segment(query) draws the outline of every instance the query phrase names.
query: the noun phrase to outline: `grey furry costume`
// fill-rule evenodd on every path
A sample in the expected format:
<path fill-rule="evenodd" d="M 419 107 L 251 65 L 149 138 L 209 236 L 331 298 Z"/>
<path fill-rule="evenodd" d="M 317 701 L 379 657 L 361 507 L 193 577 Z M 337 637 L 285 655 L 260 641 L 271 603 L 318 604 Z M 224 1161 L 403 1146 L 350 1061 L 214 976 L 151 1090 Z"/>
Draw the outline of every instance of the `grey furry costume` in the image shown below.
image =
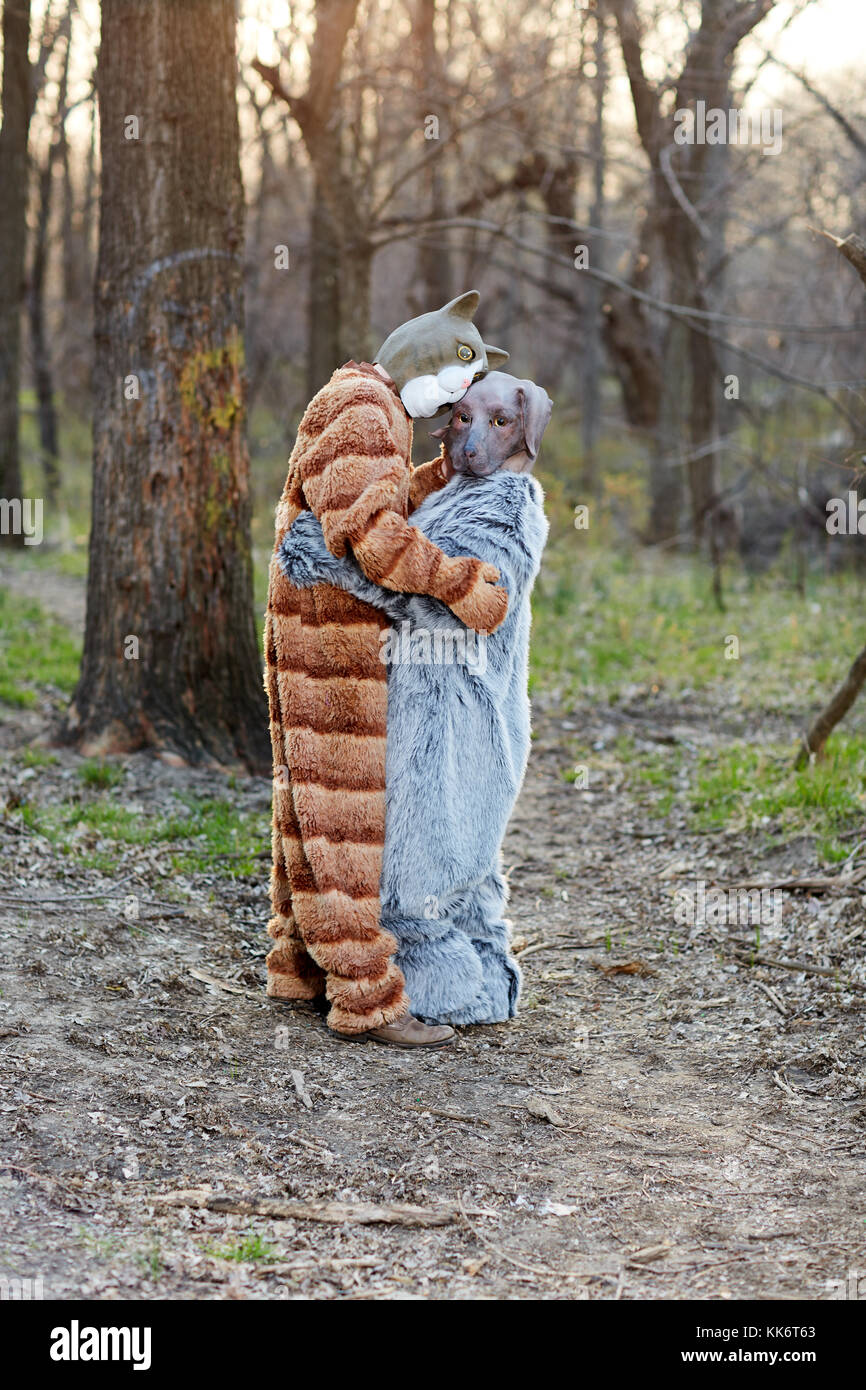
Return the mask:
<path fill-rule="evenodd" d="M 326 548 L 318 520 L 308 512 L 295 519 L 279 551 L 280 564 L 292 585 L 302 588 L 321 583 L 335 585 L 384 610 L 395 626 L 389 635 L 388 690 L 385 841 L 381 882 L 382 924 L 400 943 L 396 959 L 404 974 L 412 1011 L 419 1017 L 460 1024 L 501 1022 L 515 1014 L 520 985 L 520 969 L 509 951 L 510 925 L 503 915 L 508 891 L 500 870 L 500 845 L 525 772 L 530 736 L 527 678 L 531 591 L 547 535 L 541 487 L 530 475 L 500 471 L 489 477 L 454 476 L 445 488 L 427 497 L 411 521 L 449 556 L 473 554 L 498 567 L 509 597 L 507 618 L 487 639 L 464 628 L 443 603 L 425 596 L 392 593 L 368 581 L 351 558 L 336 559 Z M 463 639 L 466 659 L 448 661 L 448 654 Z"/>

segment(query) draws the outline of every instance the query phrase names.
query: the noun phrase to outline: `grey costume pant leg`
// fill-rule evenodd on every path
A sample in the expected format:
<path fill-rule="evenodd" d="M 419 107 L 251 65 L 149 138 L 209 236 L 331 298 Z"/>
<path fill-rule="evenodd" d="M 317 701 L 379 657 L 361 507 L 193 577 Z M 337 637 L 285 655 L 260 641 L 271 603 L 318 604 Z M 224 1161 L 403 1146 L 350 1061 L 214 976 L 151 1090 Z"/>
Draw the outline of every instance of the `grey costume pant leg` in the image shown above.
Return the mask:
<path fill-rule="evenodd" d="M 495 1023 L 515 1016 L 521 983 L 521 972 L 509 949 L 510 925 L 503 915 L 507 898 L 506 884 L 498 868 L 493 868 L 476 886 L 453 895 L 445 902 L 430 898 L 425 904 L 423 915 L 409 915 L 395 904 L 383 904 L 382 926 L 395 935 L 400 945 L 395 959 L 404 975 L 412 1012 L 422 1018 L 461 1024 Z"/>
<path fill-rule="evenodd" d="M 450 906 L 455 927 L 471 944 L 481 966 L 483 986 L 475 998 L 459 1015 L 453 1015 L 450 1021 L 464 1024 L 505 1021 L 515 1016 L 522 980 L 520 968 L 510 951 L 511 927 L 504 915 L 507 899 L 507 886 L 498 868 L 494 868 L 477 886 L 456 898 Z"/>

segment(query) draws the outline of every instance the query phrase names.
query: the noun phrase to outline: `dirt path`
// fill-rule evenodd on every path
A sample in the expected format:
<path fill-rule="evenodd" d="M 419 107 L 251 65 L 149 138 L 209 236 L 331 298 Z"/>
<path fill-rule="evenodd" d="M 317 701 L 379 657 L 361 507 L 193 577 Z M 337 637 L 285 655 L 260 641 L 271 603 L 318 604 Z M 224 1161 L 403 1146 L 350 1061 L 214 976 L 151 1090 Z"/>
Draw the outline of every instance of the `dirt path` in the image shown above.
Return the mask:
<path fill-rule="evenodd" d="M 754 938 L 746 929 L 676 926 L 671 898 L 676 885 L 815 871 L 802 845 L 759 861 L 740 835 L 691 835 L 676 820 L 656 821 L 630 796 L 617 763 L 586 791 L 563 780 L 575 734 L 603 751 L 624 720 L 633 734 L 711 740 L 726 734 L 706 709 L 657 705 L 652 711 L 576 710 L 563 719 L 540 707 L 528 779 L 506 842 L 515 931 L 524 941 L 524 1009 L 510 1025 L 465 1030 L 457 1046 L 431 1057 L 337 1042 L 309 1007 L 271 1004 L 263 998 L 267 865 L 247 881 L 202 875 L 173 907 L 162 847 L 129 847 L 113 900 L 86 897 L 110 886 L 96 871 L 81 872 L 25 827 L 22 805 L 69 798 L 78 760 L 61 750 L 57 766 L 21 770 L 13 712 L 4 711 L 0 837 L 0 1218 L 0 1275 L 39 1278 L 51 1297 L 582 1298 L 826 1298 L 866 1262 L 863 1216 L 865 992 L 825 976 L 737 963 L 733 948 Z M 841 967 L 865 984 L 861 939 L 844 944 L 864 918 L 858 891 L 785 895 L 782 921 L 763 930 L 762 952 Z M 439 1225 L 360 1224 L 166 1205 L 160 1198 L 185 1189 L 293 1202 L 368 1204 L 426 1208 Z M 117 801 L 143 807 L 178 786 L 225 796 L 226 779 L 191 773 L 129 758 Z M 232 793 L 246 806 L 265 807 L 269 786 L 251 779 Z M 121 905 L 129 893 L 141 899 L 140 917 L 130 922 Z"/>

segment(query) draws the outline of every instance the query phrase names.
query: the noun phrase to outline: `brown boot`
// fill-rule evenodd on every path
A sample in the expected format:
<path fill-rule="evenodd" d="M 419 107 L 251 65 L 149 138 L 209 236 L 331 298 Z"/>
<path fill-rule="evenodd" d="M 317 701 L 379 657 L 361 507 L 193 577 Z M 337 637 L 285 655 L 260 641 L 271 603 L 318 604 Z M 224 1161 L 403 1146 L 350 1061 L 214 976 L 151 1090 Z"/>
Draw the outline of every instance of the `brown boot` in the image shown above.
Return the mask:
<path fill-rule="evenodd" d="M 344 1040 L 363 1042 L 370 1040 L 385 1045 L 406 1049 L 424 1048 L 429 1049 L 437 1049 L 445 1046 L 455 1040 L 456 1036 L 454 1029 L 446 1025 L 427 1025 L 408 1013 L 388 1025 L 355 1034 L 337 1032 L 337 1036 Z"/>

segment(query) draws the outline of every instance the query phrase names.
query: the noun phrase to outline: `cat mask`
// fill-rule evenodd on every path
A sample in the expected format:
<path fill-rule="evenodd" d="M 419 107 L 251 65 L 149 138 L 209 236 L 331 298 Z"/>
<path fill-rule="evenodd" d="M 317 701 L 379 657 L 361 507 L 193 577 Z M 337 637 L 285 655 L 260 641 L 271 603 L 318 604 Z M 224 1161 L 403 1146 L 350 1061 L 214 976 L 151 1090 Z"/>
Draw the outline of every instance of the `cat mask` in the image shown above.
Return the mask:
<path fill-rule="evenodd" d="M 484 343 L 472 320 L 480 299 L 479 292 L 471 290 L 454 299 L 441 308 L 407 321 L 391 333 L 382 345 L 374 359 L 393 379 L 407 413 L 414 418 L 431 418 L 441 410 L 459 400 L 474 380 L 508 360 L 509 353 Z"/>

